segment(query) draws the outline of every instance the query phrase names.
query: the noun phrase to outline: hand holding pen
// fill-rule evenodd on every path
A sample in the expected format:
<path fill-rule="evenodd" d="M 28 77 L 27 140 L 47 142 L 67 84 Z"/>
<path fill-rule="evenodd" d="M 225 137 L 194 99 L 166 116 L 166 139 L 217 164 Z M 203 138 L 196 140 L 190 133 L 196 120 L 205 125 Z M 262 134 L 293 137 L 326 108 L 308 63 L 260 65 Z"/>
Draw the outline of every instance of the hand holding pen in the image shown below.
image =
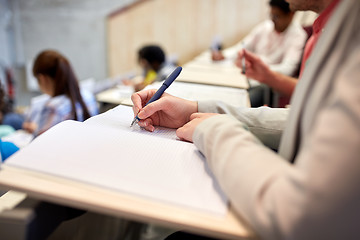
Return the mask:
<path fill-rule="evenodd" d="M 247 55 L 248 51 L 246 51 L 246 50 L 243 43 L 242 44 L 242 48 L 238 53 L 237 57 L 235 61 L 235 65 L 239 68 L 241 69 L 241 73 L 245 75 L 248 75 L 246 74 L 247 72 Z"/>
<path fill-rule="evenodd" d="M 245 75 L 246 80 L 248 84 L 248 86 L 249 90 L 251 86 L 250 83 L 249 79 L 246 75 L 246 66 L 245 49 L 245 45 L 243 41 L 242 43 L 242 49 L 239 53 L 238 58 L 236 62 L 236 64 L 240 69 L 241 67 L 241 73 Z M 239 63 L 237 62 L 242 61 Z"/>
<path fill-rule="evenodd" d="M 242 49 L 244 53 L 241 59 L 241 64 L 242 74 L 244 74 L 245 76 L 246 72 L 246 66 L 245 51 L 245 45 L 243 41 L 242 44 Z"/>
<path fill-rule="evenodd" d="M 156 91 L 154 88 L 149 90 L 144 90 L 134 93 L 131 98 L 133 103 L 133 112 L 140 120 L 137 122 L 139 126 L 144 128 L 149 131 L 153 131 L 155 128 L 155 126 L 159 126 L 171 128 L 177 128 L 181 127 L 190 120 L 190 115 L 195 112 L 197 112 L 197 102 L 183 99 L 164 93 L 157 101 L 153 101 L 150 105 L 149 100 L 155 95 Z M 147 102 L 146 106 L 143 105 Z"/>
<path fill-rule="evenodd" d="M 235 62 L 236 66 L 241 69 L 242 69 L 242 59 L 245 58 L 245 62 L 246 70 L 245 74 L 247 78 L 253 79 L 266 84 L 271 84 L 271 82 L 269 82 L 274 74 L 274 72 L 270 69 L 268 65 L 263 62 L 260 57 L 255 54 L 250 52 L 250 51 L 244 49 L 238 52 L 238 56 Z"/>
<path fill-rule="evenodd" d="M 173 82 L 178 76 L 182 70 L 182 67 L 178 67 L 167 77 L 162 85 L 155 93 L 146 104 L 145 106 L 157 100 L 162 96 L 165 91 Z M 136 115 L 133 120 L 130 126 L 131 127 L 136 123 L 141 120 L 138 115 Z"/>
<path fill-rule="evenodd" d="M 161 126 L 173 128 L 178 128 L 188 121 L 189 115 L 197 110 L 197 103 L 172 96 L 163 92 L 172 83 L 179 74 L 182 67 L 178 67 L 164 82 L 162 86 L 159 90 L 144 90 L 133 94 L 131 98 L 133 102 L 133 110 L 135 115 L 136 115 L 133 121 L 137 123 L 142 127 L 149 131 L 153 131 L 155 126 Z M 187 117 L 186 112 L 191 110 L 191 112 Z M 145 106 L 142 104 L 146 103 Z"/>

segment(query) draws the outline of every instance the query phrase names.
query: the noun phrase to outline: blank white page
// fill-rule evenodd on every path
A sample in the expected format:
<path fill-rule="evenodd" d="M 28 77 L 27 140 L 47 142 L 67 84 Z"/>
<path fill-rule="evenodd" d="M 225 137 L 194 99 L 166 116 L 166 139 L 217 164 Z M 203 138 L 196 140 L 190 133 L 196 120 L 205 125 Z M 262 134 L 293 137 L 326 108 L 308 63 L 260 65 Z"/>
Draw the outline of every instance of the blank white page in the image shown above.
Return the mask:
<path fill-rule="evenodd" d="M 93 117 L 88 119 L 83 123 L 90 124 L 95 124 L 103 126 L 105 125 L 109 127 L 119 128 L 127 131 L 139 133 L 146 135 L 150 135 L 154 137 L 161 137 L 176 140 L 178 139 L 175 132 L 175 129 L 172 129 L 160 127 L 155 127 L 155 132 L 148 132 L 142 129 L 136 124 L 133 125 L 133 127 L 130 127 L 132 121 L 134 117 L 134 115 L 131 107 L 122 105 L 118 106 L 106 112 Z"/>
<path fill-rule="evenodd" d="M 65 121 L 55 126 L 37 138 L 28 146 L 22 149 L 9 158 L 5 165 L 28 169 L 87 183 L 160 201 L 184 206 L 216 214 L 224 215 L 227 210 L 227 201 L 207 166 L 204 158 L 193 144 L 173 139 L 162 133 L 148 133 L 141 129 L 133 130 L 128 128 L 128 116 L 121 115 L 129 110 L 121 106 L 107 112 L 85 122 Z M 171 133 L 176 130 L 167 130 Z M 163 134 L 162 137 L 155 136 Z"/>

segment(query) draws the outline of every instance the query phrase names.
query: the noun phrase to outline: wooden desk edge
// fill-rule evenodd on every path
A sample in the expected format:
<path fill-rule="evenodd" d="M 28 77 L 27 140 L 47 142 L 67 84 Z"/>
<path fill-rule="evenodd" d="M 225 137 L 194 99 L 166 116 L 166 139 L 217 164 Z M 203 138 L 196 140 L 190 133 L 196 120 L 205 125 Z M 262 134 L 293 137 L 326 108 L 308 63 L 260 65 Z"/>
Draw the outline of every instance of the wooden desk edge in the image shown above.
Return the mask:
<path fill-rule="evenodd" d="M 256 239 L 256 236 L 250 228 L 230 210 L 227 212 L 226 216 L 222 217 L 161 202 L 153 201 L 136 196 L 101 188 L 87 184 L 48 175 L 6 166 L 0 170 L 0 186 L 14 190 L 21 191 L 32 197 L 47 201 L 106 214 L 131 219 L 136 221 L 153 223 L 176 229 L 217 237 L 229 239 Z"/>

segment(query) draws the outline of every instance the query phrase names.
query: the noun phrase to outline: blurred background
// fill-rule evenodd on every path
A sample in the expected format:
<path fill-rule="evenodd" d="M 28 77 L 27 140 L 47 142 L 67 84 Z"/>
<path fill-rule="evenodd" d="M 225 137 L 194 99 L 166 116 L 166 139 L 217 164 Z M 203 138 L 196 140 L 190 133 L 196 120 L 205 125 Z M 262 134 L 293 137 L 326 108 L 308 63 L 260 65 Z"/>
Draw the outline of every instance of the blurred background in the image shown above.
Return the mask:
<path fill-rule="evenodd" d="M 0 0 L 0 79 L 4 82 L 11 80 L 15 87 L 16 106 L 20 108 L 28 106 L 31 98 L 40 94 L 36 82 L 31 73 L 32 61 L 40 51 L 51 48 L 60 51 L 70 60 L 80 81 L 95 93 L 104 89 L 119 78 L 136 73 L 138 67 L 137 60 L 137 50 L 144 44 L 152 43 L 161 45 L 166 52 L 168 57 L 174 59 L 180 64 L 187 62 L 205 50 L 209 48 L 215 36 L 220 37 L 224 47 L 229 46 L 237 42 L 251 30 L 255 25 L 268 17 L 268 6 L 266 0 L 255 1 L 251 0 L 101 0 Z"/>

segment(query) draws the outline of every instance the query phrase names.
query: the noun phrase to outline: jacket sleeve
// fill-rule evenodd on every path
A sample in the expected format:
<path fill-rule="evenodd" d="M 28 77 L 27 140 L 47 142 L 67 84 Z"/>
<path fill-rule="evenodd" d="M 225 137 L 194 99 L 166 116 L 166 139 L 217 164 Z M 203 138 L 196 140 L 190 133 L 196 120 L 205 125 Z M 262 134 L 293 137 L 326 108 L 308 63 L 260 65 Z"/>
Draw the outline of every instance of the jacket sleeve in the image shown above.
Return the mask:
<path fill-rule="evenodd" d="M 261 236 L 268 239 L 359 239 L 360 235 L 358 225 L 360 213 L 360 192 L 359 188 L 360 176 L 359 148 L 360 144 L 360 83 L 359 79 L 360 73 L 360 49 L 352 53 L 339 69 L 334 84 L 329 85 L 328 93 L 313 119 L 310 132 L 302 136 L 302 144 L 295 158 L 295 164 L 291 165 L 279 155 L 262 145 L 252 133 L 246 129 L 248 125 L 228 115 L 218 115 L 204 120 L 196 129 L 193 136 L 194 143 L 205 156 L 220 185 L 229 198 L 234 208 L 254 229 Z"/>
<path fill-rule="evenodd" d="M 246 128 L 258 138 L 262 143 L 270 148 L 275 150 L 278 148 L 280 140 L 286 121 L 290 109 L 280 108 L 268 108 L 270 107 L 250 108 L 246 107 L 240 108 L 234 107 L 221 102 L 209 101 L 199 101 L 198 106 L 199 112 L 210 112 L 224 114 L 228 114 L 234 117 L 238 120 L 242 122 Z"/>

